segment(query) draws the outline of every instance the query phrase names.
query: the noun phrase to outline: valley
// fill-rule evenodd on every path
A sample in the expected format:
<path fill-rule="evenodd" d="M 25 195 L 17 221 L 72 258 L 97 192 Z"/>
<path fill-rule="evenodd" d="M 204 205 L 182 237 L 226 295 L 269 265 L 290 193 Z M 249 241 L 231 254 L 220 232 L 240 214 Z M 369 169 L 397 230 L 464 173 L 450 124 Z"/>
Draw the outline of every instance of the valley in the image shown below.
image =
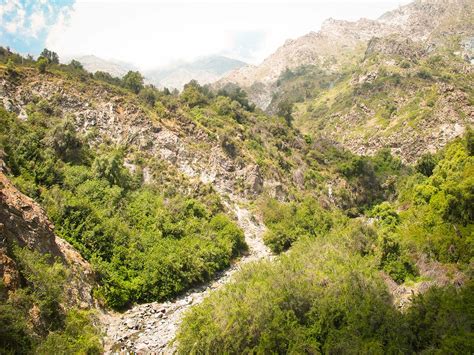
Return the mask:
<path fill-rule="evenodd" d="M 218 55 L 144 74 L 118 60 L 108 62 L 91 55 L 62 65 L 56 52 L 45 49 L 37 59 L 0 46 L 0 342 L 1 354 L 229 354 L 410 353 L 469 354 L 473 352 L 474 162 L 474 10 L 472 0 L 416 0 L 371 20 L 325 20 L 320 30 L 286 42 L 257 66 Z"/>

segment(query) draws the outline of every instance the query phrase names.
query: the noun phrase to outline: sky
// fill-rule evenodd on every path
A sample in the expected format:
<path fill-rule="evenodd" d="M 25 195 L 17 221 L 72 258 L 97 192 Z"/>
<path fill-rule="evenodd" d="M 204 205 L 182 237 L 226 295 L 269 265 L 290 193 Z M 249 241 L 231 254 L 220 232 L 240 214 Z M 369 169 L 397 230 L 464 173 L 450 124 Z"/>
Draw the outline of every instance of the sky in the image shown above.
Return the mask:
<path fill-rule="evenodd" d="M 410 0 L 208 0 L 142 0 L 134 1 L 95 0 L 0 0 L 0 44 L 22 54 L 38 55 L 44 47 L 57 52 L 62 59 L 92 54 L 105 59 L 126 62 L 145 70 L 163 66 L 176 61 L 189 61 L 199 57 L 217 54 L 239 59 L 256 65 L 273 52 L 288 39 L 297 37 L 320 29 L 322 22 L 329 17 L 348 20 L 356 20 L 362 17 L 375 19 L 387 11 L 410 2 Z"/>

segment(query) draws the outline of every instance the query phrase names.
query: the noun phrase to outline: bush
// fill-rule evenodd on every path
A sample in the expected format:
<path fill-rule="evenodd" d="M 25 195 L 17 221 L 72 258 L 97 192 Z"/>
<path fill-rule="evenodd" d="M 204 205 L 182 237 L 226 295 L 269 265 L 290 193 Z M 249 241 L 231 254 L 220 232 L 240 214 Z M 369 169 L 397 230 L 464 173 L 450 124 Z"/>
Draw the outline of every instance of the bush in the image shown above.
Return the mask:
<path fill-rule="evenodd" d="M 43 74 L 44 72 L 45 74 L 46 70 L 48 63 L 47 59 L 43 58 L 45 57 L 40 57 L 39 59 L 38 57 L 37 65 L 39 72 Z"/>
<path fill-rule="evenodd" d="M 224 353 L 353 353 L 406 351 L 406 336 L 399 317 L 391 305 L 389 297 L 380 281 L 368 274 L 360 257 L 353 257 L 346 253 L 335 236 L 331 241 L 327 238 L 299 241 L 290 254 L 281 256 L 278 263 L 261 262 L 256 266 L 246 268 L 238 276 L 236 282 L 228 285 L 221 291 L 212 294 L 186 314 L 177 337 L 178 353 L 207 353 L 217 349 Z"/>
<path fill-rule="evenodd" d="M 143 83 L 144 79 L 140 72 L 136 71 L 129 71 L 122 79 L 123 86 L 131 91 L 136 94 L 138 94 L 143 88 Z"/>
<path fill-rule="evenodd" d="M 445 353 L 470 354 L 474 349 L 474 342 L 472 325 L 474 321 L 474 283 L 470 280 L 466 285 L 460 289 L 456 289 L 452 286 L 444 288 L 432 288 L 426 294 L 420 295 L 413 300 L 413 304 L 408 310 L 405 316 L 409 331 L 410 348 L 417 353 Z"/>
<path fill-rule="evenodd" d="M 91 355 L 103 353 L 101 342 L 101 335 L 98 329 L 93 326 L 93 313 L 85 311 L 73 310 L 67 313 L 64 330 L 49 333 L 47 337 L 36 350 L 36 354 L 51 354 L 55 353 L 66 354 L 86 354 Z"/>
<path fill-rule="evenodd" d="M 288 249 L 296 240 L 306 237 L 318 237 L 329 231 L 333 225 L 334 216 L 330 211 L 326 211 L 321 207 L 317 201 L 311 198 L 307 198 L 300 204 L 288 204 L 280 203 L 274 200 L 267 200 L 263 208 L 264 221 L 269 230 L 264 236 L 264 242 L 274 252 L 279 253 Z"/>

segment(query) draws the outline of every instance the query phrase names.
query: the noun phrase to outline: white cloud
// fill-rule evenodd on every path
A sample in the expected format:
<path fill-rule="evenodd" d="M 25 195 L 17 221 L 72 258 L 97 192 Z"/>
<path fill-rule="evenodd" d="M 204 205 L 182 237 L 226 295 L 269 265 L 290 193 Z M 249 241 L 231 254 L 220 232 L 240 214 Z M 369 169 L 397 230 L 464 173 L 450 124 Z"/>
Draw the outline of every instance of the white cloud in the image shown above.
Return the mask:
<path fill-rule="evenodd" d="M 62 56 L 92 54 L 105 58 L 112 58 L 130 62 L 142 68 L 150 68 L 179 59 L 188 60 L 199 56 L 220 53 L 229 55 L 255 63 L 259 62 L 273 51 L 287 39 L 297 37 L 313 30 L 318 30 L 323 20 L 329 17 L 348 19 L 356 19 L 360 17 L 376 18 L 384 12 L 408 0 L 305 0 L 301 1 L 241 0 L 203 0 L 199 1 L 185 0 L 150 0 L 117 2 L 110 0 L 99 1 L 79 1 L 74 5 L 68 21 L 63 13 L 48 35 L 46 46 L 56 51 Z M 249 34 L 246 40 L 244 34 Z"/>
<path fill-rule="evenodd" d="M 45 28 L 46 26 L 46 21 L 43 11 L 33 13 L 29 18 L 30 24 L 29 32 L 31 36 L 36 37 L 38 36 L 39 32 Z"/>

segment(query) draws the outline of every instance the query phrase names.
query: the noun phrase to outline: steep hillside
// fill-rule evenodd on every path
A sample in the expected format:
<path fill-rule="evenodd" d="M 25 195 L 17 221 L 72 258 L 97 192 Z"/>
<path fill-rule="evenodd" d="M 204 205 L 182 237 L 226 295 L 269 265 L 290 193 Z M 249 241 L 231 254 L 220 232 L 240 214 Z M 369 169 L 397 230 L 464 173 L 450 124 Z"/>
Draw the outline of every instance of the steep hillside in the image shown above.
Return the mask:
<path fill-rule="evenodd" d="M 355 63 L 362 58 L 368 41 L 374 37 L 383 37 L 394 34 L 422 43 L 424 47 L 437 43 L 439 39 L 449 35 L 454 35 L 458 34 L 467 35 L 472 31 L 472 2 L 467 0 L 446 1 L 432 0 L 417 0 L 410 4 L 385 14 L 376 20 L 362 19 L 356 22 L 342 21 L 331 19 L 324 22 L 319 32 L 313 32 L 294 40 L 289 40 L 273 54 L 266 59 L 259 66 L 247 66 L 231 73 L 216 84 L 217 88 L 233 82 L 249 91 L 250 99 L 263 109 L 268 107 L 274 93 L 278 93 L 278 88 L 274 86 L 279 77 L 287 68 L 291 70 L 301 66 L 314 65 L 326 71 L 333 72 L 343 71 L 348 64 Z"/>
<path fill-rule="evenodd" d="M 2 327 L 0 339 L 0 350 L 8 352 L 29 352 L 38 351 L 45 353 L 52 351 L 100 351 L 101 347 L 99 332 L 92 324 L 97 324 L 96 316 L 89 311 L 97 306 L 93 298 L 92 291 L 96 281 L 91 265 L 67 242 L 54 234 L 54 228 L 39 205 L 16 189 L 4 174 L 0 172 L 0 316 Z M 72 318 L 78 326 L 72 334 Z"/>
<path fill-rule="evenodd" d="M 333 86 L 325 90 L 314 91 L 299 104 L 295 105 L 293 114 L 295 126 L 307 133 L 322 134 L 341 143 L 345 147 L 357 154 L 373 154 L 381 148 L 390 148 L 392 153 L 411 163 L 427 152 L 434 153 L 455 137 L 461 136 L 466 128 L 474 124 L 474 67 L 463 58 L 455 53 L 461 50 L 456 40 L 450 46 L 427 50 L 417 43 L 395 36 L 382 39 L 376 38 L 370 41 L 363 61 L 344 76 L 333 82 Z"/>

